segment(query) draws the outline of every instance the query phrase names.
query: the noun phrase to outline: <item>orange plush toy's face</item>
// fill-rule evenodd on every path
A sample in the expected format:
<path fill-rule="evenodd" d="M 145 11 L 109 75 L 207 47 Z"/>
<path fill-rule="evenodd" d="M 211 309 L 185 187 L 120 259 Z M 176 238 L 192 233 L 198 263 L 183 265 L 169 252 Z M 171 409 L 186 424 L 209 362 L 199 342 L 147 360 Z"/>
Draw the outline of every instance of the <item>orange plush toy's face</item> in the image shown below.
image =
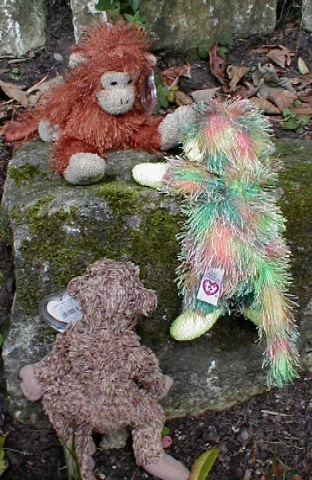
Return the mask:
<path fill-rule="evenodd" d="M 152 73 L 155 67 L 156 57 L 148 51 L 148 42 L 145 34 L 139 27 L 120 23 L 111 28 L 101 24 L 92 29 L 90 33 L 86 35 L 81 45 L 73 48 L 70 58 L 69 65 L 73 70 L 67 79 L 85 93 L 90 99 L 97 101 L 103 111 L 111 115 L 122 115 L 134 108 L 138 111 L 150 110 L 149 104 L 152 95 L 156 100 L 156 91 Z"/>
<path fill-rule="evenodd" d="M 103 89 L 97 92 L 96 96 L 100 106 L 107 113 L 111 115 L 119 115 L 127 113 L 128 111 L 132 109 L 135 101 L 135 85 L 139 77 L 139 72 L 119 72 L 109 71 L 102 74 L 100 81 Z"/>

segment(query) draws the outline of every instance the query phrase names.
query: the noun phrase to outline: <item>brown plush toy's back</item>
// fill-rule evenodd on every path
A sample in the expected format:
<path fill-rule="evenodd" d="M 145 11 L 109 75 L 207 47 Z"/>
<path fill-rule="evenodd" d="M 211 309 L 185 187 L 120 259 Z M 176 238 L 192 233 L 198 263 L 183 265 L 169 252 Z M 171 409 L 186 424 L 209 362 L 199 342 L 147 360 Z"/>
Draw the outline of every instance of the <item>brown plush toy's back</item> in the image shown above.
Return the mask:
<path fill-rule="evenodd" d="M 189 472 L 182 464 L 166 454 L 162 448 L 161 435 L 165 419 L 164 413 L 158 401 L 164 397 L 172 384 L 172 380 L 161 372 L 157 359 L 150 349 L 140 344 L 139 338 L 133 330 L 141 314 L 147 315 L 155 309 L 157 302 L 156 294 L 151 290 L 145 289 L 139 278 L 139 269 L 131 263 L 124 263 L 103 259 L 90 266 L 83 276 L 74 278 L 68 285 L 68 293 L 76 298 L 83 312 L 82 320 L 69 326 L 65 333 L 58 335 L 51 352 L 33 367 L 34 379 L 29 379 L 21 372 L 23 383 L 23 391 L 27 392 L 30 380 L 38 383 L 41 389 L 43 406 L 61 441 L 70 449 L 74 440 L 78 462 L 83 480 L 93 479 L 92 471 L 94 464 L 91 457 L 92 451 L 92 432 L 106 433 L 119 428 L 130 427 L 132 431 L 134 452 L 137 464 L 142 466 L 149 472 L 165 480 L 186 480 Z"/>

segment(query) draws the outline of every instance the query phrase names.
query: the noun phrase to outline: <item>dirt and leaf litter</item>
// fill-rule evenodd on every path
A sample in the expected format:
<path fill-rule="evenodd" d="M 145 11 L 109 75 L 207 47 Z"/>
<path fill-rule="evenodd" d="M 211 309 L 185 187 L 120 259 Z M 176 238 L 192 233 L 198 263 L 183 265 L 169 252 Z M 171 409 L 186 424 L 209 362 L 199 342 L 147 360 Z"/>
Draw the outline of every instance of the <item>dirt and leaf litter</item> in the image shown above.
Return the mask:
<path fill-rule="evenodd" d="M 305 61 L 299 54 L 296 47 L 292 49 L 280 43 L 259 46 L 249 51 L 248 58 L 241 62 L 238 55 L 232 63 L 231 45 L 225 46 L 217 42 L 205 50 L 205 54 L 198 50 L 199 57 L 205 57 L 192 64 L 178 64 L 161 68 L 161 65 L 166 65 L 166 61 L 160 61 L 160 66 L 156 75 L 158 98 L 157 112 L 165 114 L 168 110 L 195 102 L 203 102 L 209 104 L 214 97 L 227 98 L 246 98 L 255 103 L 260 110 L 270 117 L 277 133 L 281 130 L 293 130 L 296 134 L 310 136 L 310 121 L 312 113 L 312 73 Z M 0 80 L 0 119 L 5 120 L 14 116 L 22 109 L 34 106 L 39 100 L 42 94 L 48 90 L 52 85 L 63 80 L 60 75 L 51 79 L 47 74 L 30 87 L 20 83 L 18 59 L 10 59 L 5 70 L 9 75 L 9 81 Z"/>
<path fill-rule="evenodd" d="M 312 111 L 312 74 L 303 59 L 283 45 L 273 45 L 260 47 L 252 51 L 251 54 L 262 56 L 265 63 L 260 62 L 250 65 L 229 63 L 218 43 L 214 43 L 208 51 L 209 59 L 209 71 L 213 78 L 211 82 L 213 86 L 193 90 L 189 89 L 188 93 L 179 88 L 180 79 L 187 78 L 190 85 L 192 84 L 192 70 L 189 65 L 170 67 L 161 72 L 162 85 L 159 86 L 161 106 L 167 108 L 171 104 L 175 103 L 178 105 L 189 104 L 193 102 L 203 102 L 209 104 L 214 97 L 226 98 L 231 97 L 238 97 L 248 99 L 267 115 L 271 117 L 276 129 L 293 130 L 298 134 L 310 135 L 308 127 L 311 119 Z"/>

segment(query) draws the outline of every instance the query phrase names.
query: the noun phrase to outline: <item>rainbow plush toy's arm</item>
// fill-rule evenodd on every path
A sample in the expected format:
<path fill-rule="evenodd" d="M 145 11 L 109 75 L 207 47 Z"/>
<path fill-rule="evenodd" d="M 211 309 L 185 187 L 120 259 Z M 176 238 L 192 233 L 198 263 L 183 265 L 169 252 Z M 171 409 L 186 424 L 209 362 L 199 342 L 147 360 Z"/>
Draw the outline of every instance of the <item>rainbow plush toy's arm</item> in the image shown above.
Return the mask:
<path fill-rule="evenodd" d="M 172 113 L 167 115 L 157 128 L 160 135 L 160 146 L 161 150 L 167 150 L 182 143 L 186 132 L 189 130 L 190 126 L 194 124 L 198 115 L 197 109 L 192 105 L 187 106 L 181 106 Z M 135 181 L 141 185 L 156 188 L 160 187 L 163 183 L 167 170 L 167 162 L 158 162 L 156 163 L 143 163 L 135 166 L 132 173 Z"/>

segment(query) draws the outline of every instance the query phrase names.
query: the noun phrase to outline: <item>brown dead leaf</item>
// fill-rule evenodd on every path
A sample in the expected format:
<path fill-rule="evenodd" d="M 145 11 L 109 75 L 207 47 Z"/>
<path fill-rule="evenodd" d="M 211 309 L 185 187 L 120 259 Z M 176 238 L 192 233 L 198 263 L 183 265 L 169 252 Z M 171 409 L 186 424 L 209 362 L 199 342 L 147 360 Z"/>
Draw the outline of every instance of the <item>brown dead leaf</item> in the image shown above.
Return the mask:
<path fill-rule="evenodd" d="M 262 54 L 263 53 L 268 53 L 266 52 L 270 51 L 270 47 L 259 47 L 261 48 L 252 49 L 251 52 L 256 54 L 258 53 Z"/>
<path fill-rule="evenodd" d="M 310 103 L 303 103 L 299 106 L 294 109 L 293 109 L 296 113 L 297 116 L 303 115 L 307 115 L 308 116 L 312 115 L 312 102 Z"/>
<path fill-rule="evenodd" d="M 210 104 L 211 100 L 215 97 L 216 93 L 220 90 L 220 87 L 215 87 L 217 88 L 213 88 L 200 90 L 193 91 L 191 94 L 192 97 L 196 103 L 200 103 L 202 102 L 206 104 Z"/>
<path fill-rule="evenodd" d="M 294 102 L 297 98 L 296 94 L 288 90 L 284 89 L 271 88 L 268 93 L 267 98 L 268 100 L 272 102 L 282 111 L 285 109 L 292 108 Z"/>
<path fill-rule="evenodd" d="M 277 115 L 281 114 L 281 110 L 277 107 L 271 102 L 265 98 L 253 97 L 252 97 L 248 99 L 255 104 L 259 110 L 262 110 L 265 114 L 270 115 Z"/>
<path fill-rule="evenodd" d="M 171 67 L 162 71 L 161 76 L 164 85 L 168 88 L 178 84 L 180 76 L 182 76 L 187 78 L 191 78 L 191 66 L 187 64 L 187 65 Z"/>
<path fill-rule="evenodd" d="M 302 90 L 311 85 L 312 83 L 312 73 L 310 73 L 299 77 L 291 78 L 290 80 L 291 84 L 295 86 L 297 90 Z"/>
<path fill-rule="evenodd" d="M 312 90 L 308 90 L 310 91 L 301 91 L 297 92 L 298 98 L 302 103 L 312 103 Z"/>
<path fill-rule="evenodd" d="M 244 83 L 246 90 L 246 98 L 252 97 L 256 95 L 263 85 L 264 84 L 264 80 L 262 77 L 257 85 L 258 86 L 255 86 L 246 80 Z"/>
<path fill-rule="evenodd" d="M 24 107 L 26 108 L 28 106 L 28 102 L 26 93 L 19 87 L 13 84 L 6 82 L 4 82 L 0 80 L 0 87 L 5 94 L 6 95 L 11 99 L 16 101 Z"/>
<path fill-rule="evenodd" d="M 192 98 L 184 92 L 180 90 L 178 90 L 174 92 L 176 103 L 179 105 L 185 105 L 192 104 L 193 102 Z"/>
<path fill-rule="evenodd" d="M 275 48 L 271 50 L 267 53 L 267 57 L 271 60 L 276 64 L 282 68 L 286 68 L 286 66 L 290 66 L 291 64 L 291 57 L 295 55 L 288 48 L 283 46 L 284 45 L 279 45 L 278 48 Z"/>
<path fill-rule="evenodd" d="M 237 85 L 240 81 L 249 71 L 249 67 L 247 66 L 241 65 L 237 66 L 233 65 L 229 65 L 227 68 L 227 72 L 228 76 L 230 79 L 230 91 L 235 92 Z"/>
<path fill-rule="evenodd" d="M 213 75 L 217 78 L 222 85 L 224 85 L 228 86 L 228 81 L 225 76 L 226 60 L 224 57 L 219 54 L 219 48 L 217 43 L 214 43 L 209 50 L 210 64 L 211 71 Z"/>

